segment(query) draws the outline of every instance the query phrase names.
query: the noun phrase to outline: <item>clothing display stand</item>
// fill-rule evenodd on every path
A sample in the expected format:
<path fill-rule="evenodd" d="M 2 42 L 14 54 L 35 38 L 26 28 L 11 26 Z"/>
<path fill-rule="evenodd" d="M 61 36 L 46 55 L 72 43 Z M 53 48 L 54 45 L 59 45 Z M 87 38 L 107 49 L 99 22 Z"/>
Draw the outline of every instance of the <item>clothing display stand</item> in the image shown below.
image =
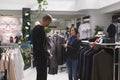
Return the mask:
<path fill-rule="evenodd" d="M 100 45 L 100 46 L 109 48 L 113 49 L 114 52 L 113 57 L 113 80 L 120 80 L 120 49 L 120 43 L 100 43 L 102 44 L 97 43 L 96 45 Z M 92 45 L 92 42 L 84 41 L 81 42 L 87 44 L 89 45 Z M 118 51 L 116 54 L 116 47 L 116 46 L 119 46 L 119 47 L 117 47 Z M 117 55 L 119 56 L 116 56 Z"/>
<path fill-rule="evenodd" d="M 0 44 L 0 48 L 18 48 L 19 47 L 18 44 L 2 44 L 1 46 Z M 0 70 L 0 73 L 4 73 L 3 77 L 1 74 L 0 76 L 0 80 L 7 80 L 7 69 L 3 69 L 5 70 Z"/>
<path fill-rule="evenodd" d="M 1 66 L 0 64 L 1 68 L 0 73 L 3 73 L 1 74 L 0 75 L 1 77 L 4 72 L 3 79 L 1 80 L 8 80 L 6 79 L 15 80 L 22 80 L 23 76 L 24 78 L 23 70 L 24 66 L 24 62 L 20 51 L 20 46 L 17 44 L 11 43 L 9 44 L 1 44 L 0 47 L 1 48 L 3 53 L 2 54 L 6 53 L 7 51 L 8 53 L 10 49 L 10 52 L 11 50 L 10 55 L 7 54 L 7 57 L 9 56 L 11 56 L 9 58 L 4 57 L 6 58 L 1 58 L 4 60 L 1 60 L 1 64 L 0 62 Z M 13 51 L 18 51 L 18 55 L 17 52 L 13 53 L 15 52 Z M 6 65 L 6 60 L 8 62 Z M 12 55 L 11 57 L 12 52 L 14 55 Z M 13 72 L 13 74 L 9 73 L 12 72 Z M 14 49 L 16 50 L 13 50 Z M 18 63 L 20 64 L 17 64 Z"/>

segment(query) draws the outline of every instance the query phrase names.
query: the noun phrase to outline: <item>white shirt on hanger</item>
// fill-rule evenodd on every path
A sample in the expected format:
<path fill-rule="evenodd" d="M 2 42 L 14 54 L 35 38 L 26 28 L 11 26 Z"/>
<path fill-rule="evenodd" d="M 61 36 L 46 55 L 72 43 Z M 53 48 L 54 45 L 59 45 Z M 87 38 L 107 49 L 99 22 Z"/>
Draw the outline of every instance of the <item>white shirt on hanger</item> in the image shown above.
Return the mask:
<path fill-rule="evenodd" d="M 85 23 L 80 25 L 78 30 L 80 34 L 79 40 L 80 39 L 84 39 L 92 37 L 91 36 L 91 30 L 90 23 Z"/>

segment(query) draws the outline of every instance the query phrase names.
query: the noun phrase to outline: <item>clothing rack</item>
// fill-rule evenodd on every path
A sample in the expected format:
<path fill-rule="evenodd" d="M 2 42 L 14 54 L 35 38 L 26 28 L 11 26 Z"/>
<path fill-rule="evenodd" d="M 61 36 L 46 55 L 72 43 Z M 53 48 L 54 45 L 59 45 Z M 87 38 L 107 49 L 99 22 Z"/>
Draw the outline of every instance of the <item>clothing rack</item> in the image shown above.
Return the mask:
<path fill-rule="evenodd" d="M 2 79 L 0 79 L 0 80 L 7 80 L 8 77 L 7 75 L 9 74 L 9 76 L 11 76 L 10 78 L 10 80 L 21 80 L 23 78 L 23 68 L 24 68 L 24 62 L 21 54 L 18 54 L 17 57 L 14 58 L 14 59 L 17 59 L 15 61 L 17 61 L 17 63 L 19 62 L 19 65 L 17 64 L 15 62 L 14 67 L 16 65 L 16 68 L 14 70 L 13 69 L 10 69 L 14 71 L 16 70 L 17 73 L 14 76 L 11 76 L 11 74 L 9 72 L 6 68 L 4 68 L 0 70 L 0 73 L 2 73 L 2 74 L 4 73 L 4 75 L 0 75 L 0 78 L 2 78 Z M 0 45 L 0 49 L 2 49 L 2 51 L 4 53 L 4 50 L 5 52 L 8 52 L 9 49 L 13 50 L 13 51 L 18 51 L 18 53 L 21 52 L 19 50 L 20 49 L 20 46 L 18 44 L 10 43 L 10 44 L 2 44 Z M 10 62 L 9 63 L 7 66 L 9 66 Z M 16 70 L 18 68 L 19 70 L 18 71 Z M 20 76 L 18 76 L 19 74 Z M 16 49 L 16 48 L 18 48 Z M 15 54 L 16 55 L 16 53 Z M 15 50 L 14 49 L 15 49 Z M 11 52 L 10 52 L 11 53 Z M 12 65 L 13 66 L 13 65 Z M 17 65 L 18 65 L 18 66 Z M 14 72 L 15 73 L 15 72 Z M 21 75 L 20 75 L 21 74 Z"/>
<path fill-rule="evenodd" d="M 19 47 L 19 45 L 14 43 L 8 43 L 10 44 L 2 43 L 0 46 L 0 48 L 15 48 Z"/>
<path fill-rule="evenodd" d="M 2 44 L 1 43 L 0 48 L 15 48 L 19 46 L 16 44 Z M 0 69 L 0 73 L 1 73 L 5 75 L 0 75 L 0 80 L 7 80 L 7 70 L 5 69 L 1 70 Z"/>
<path fill-rule="evenodd" d="M 13 44 L 2 44 L 1 43 L 0 48 L 14 48 L 18 47 L 18 45 L 16 44 L 11 43 Z M 2 69 L 4 70 L 0 70 L 0 74 L 1 73 L 5 75 L 0 75 L 0 80 L 7 80 L 7 69 Z"/>
<path fill-rule="evenodd" d="M 113 80 L 120 80 L 120 48 L 118 48 L 118 54 L 117 52 L 118 55 L 116 58 L 116 47 L 114 46 L 120 46 L 120 43 L 100 43 L 102 44 L 97 43 L 96 45 L 100 45 L 100 46 L 109 48 L 113 49 L 114 52 L 113 57 Z M 86 41 L 82 41 L 83 44 L 88 45 L 92 45 L 92 42 Z M 118 57 L 117 61 L 116 59 Z"/>

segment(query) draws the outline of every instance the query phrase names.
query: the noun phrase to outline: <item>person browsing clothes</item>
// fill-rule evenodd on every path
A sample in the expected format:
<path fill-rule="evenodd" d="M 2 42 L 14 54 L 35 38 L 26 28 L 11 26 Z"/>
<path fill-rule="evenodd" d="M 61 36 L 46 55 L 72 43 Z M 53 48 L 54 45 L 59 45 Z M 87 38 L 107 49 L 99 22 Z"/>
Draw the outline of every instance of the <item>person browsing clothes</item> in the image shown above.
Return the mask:
<path fill-rule="evenodd" d="M 78 72 L 77 74 L 78 68 L 78 55 L 79 55 L 78 51 L 80 47 L 80 40 L 77 39 L 77 35 L 78 31 L 76 28 L 72 27 L 71 26 L 70 32 L 70 36 L 71 36 L 68 42 L 65 42 L 67 43 L 62 45 L 67 49 L 67 53 L 66 54 L 67 56 L 66 61 L 68 72 L 68 76 L 69 80 L 73 80 L 74 78 L 74 80 L 78 80 L 78 74 L 77 76 Z"/>
<path fill-rule="evenodd" d="M 33 55 L 35 62 L 37 74 L 37 76 L 36 80 L 47 80 L 47 57 L 49 56 L 50 59 L 51 57 L 51 55 L 47 52 L 46 47 L 47 47 L 46 43 L 47 45 L 47 40 L 45 32 L 44 27 L 48 26 L 51 22 L 52 21 L 52 17 L 49 15 L 45 15 L 44 17 L 43 15 L 42 21 L 40 25 L 36 25 L 33 29 L 32 33 L 32 37 L 33 51 L 34 54 Z"/>

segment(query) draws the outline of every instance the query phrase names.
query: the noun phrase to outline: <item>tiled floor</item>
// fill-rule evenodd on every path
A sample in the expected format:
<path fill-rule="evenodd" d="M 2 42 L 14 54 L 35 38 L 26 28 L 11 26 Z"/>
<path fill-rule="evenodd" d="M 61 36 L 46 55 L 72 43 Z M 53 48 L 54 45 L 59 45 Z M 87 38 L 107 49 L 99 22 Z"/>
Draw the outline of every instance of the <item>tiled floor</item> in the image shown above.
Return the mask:
<path fill-rule="evenodd" d="M 52 75 L 48 74 L 48 79 L 46 80 L 68 80 L 67 77 L 68 79 L 66 68 L 65 68 L 61 71 L 62 70 L 58 70 L 58 74 L 54 75 Z M 35 79 L 36 77 L 36 69 L 34 68 L 30 68 L 24 71 L 24 79 L 22 80 L 37 80 Z"/>

